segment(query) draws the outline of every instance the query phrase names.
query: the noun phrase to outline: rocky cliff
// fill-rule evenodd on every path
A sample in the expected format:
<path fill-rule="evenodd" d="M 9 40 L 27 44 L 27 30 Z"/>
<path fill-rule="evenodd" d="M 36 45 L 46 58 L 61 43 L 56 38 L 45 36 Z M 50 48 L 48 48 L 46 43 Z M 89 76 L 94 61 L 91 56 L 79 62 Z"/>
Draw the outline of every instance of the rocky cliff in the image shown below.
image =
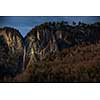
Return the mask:
<path fill-rule="evenodd" d="M 50 56 L 54 54 L 55 55 L 56 55 L 65 48 L 68 48 L 80 45 L 86 45 L 98 43 L 100 42 L 100 23 L 97 23 L 89 25 L 87 24 L 81 23 L 78 25 L 68 25 L 68 23 L 62 22 L 56 22 L 58 23 L 53 22 L 49 22 L 37 26 L 32 29 L 26 36 L 27 37 L 23 38 L 18 30 L 11 28 L 7 27 L 3 28 L 0 28 L 0 75 L 7 75 L 11 74 L 12 76 L 16 75 L 16 73 L 20 72 L 30 65 L 31 65 L 35 62 L 39 62 L 40 61 L 45 60 Z"/>
<path fill-rule="evenodd" d="M 0 28 L 0 74 L 1 76 L 6 74 L 7 75 L 12 75 L 12 76 L 16 75 L 16 73 L 21 71 L 22 70 L 23 58 L 23 49 L 24 45 L 23 42 L 23 38 L 19 32 L 19 31 L 13 28 L 5 27 L 4 28 Z"/>
<path fill-rule="evenodd" d="M 29 64 L 34 61 L 36 62 L 40 60 L 42 60 L 46 58 L 52 54 L 54 54 L 58 52 L 59 52 L 65 48 L 67 48 L 77 45 L 82 44 L 86 44 L 99 42 L 100 38 L 100 24 L 98 23 L 92 24 L 90 25 L 82 23 L 78 25 L 69 25 L 64 22 L 57 23 L 53 22 L 54 23 L 48 22 L 50 23 L 45 23 L 38 26 L 37 26 L 30 31 L 25 38 L 25 42 L 26 52 L 27 59 L 26 59 L 29 63 Z"/>

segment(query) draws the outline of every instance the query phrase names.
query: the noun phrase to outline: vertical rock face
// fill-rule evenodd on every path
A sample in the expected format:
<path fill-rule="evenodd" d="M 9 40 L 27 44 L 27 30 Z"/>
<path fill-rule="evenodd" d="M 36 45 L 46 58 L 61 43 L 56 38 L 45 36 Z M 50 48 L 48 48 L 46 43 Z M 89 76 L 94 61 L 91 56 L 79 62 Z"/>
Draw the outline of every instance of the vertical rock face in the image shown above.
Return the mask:
<path fill-rule="evenodd" d="M 38 61 L 44 59 L 49 55 L 60 51 L 61 50 L 65 48 L 69 48 L 69 47 L 83 43 L 83 44 L 90 43 L 94 43 L 99 41 L 100 39 L 100 25 L 98 24 L 93 24 L 89 25 L 85 24 L 73 26 L 69 25 L 67 25 L 63 22 L 59 23 L 54 23 L 55 22 L 51 23 L 45 23 L 38 26 L 37 26 L 30 31 L 25 38 L 25 46 L 26 50 L 25 48 L 26 53 L 25 51 L 26 57 L 26 66 L 28 61 L 31 64 L 32 61 Z"/>
<path fill-rule="evenodd" d="M 27 62 L 37 61 L 45 59 L 45 58 L 51 54 L 58 52 L 63 48 L 65 48 L 70 45 L 71 45 L 71 43 L 67 41 L 67 37 L 68 33 L 67 28 L 65 31 L 62 27 L 62 25 L 58 24 L 59 25 L 55 25 L 55 23 L 51 24 L 50 23 L 46 23 L 44 24 L 43 24 L 39 26 L 37 26 L 30 31 L 25 38 L 26 55 L 27 58 L 26 59 L 26 64 L 27 66 Z"/>
<path fill-rule="evenodd" d="M 24 45 L 23 43 L 23 39 L 20 33 L 15 29 L 7 27 L 3 28 L 1 28 L 0 31 L 0 75 L 4 75 L 6 74 L 14 76 L 16 73 L 21 71 L 23 60 L 23 49 Z"/>
<path fill-rule="evenodd" d="M 64 35 L 64 33 L 61 29 L 61 28 L 56 27 L 52 25 L 46 24 L 48 25 L 43 25 L 45 26 L 41 25 L 36 27 L 29 32 L 25 38 L 26 54 L 26 62 L 31 63 L 29 62 L 42 60 L 44 59 L 51 54 L 58 52 L 59 52 L 60 49 L 61 51 L 62 45 L 62 41 L 64 45 L 66 48 L 67 44 L 64 40 L 66 32 Z"/>
<path fill-rule="evenodd" d="M 49 30 L 45 29 L 41 30 L 33 30 L 29 33 L 25 39 L 26 49 L 26 53 L 28 57 L 31 57 L 35 60 L 33 61 L 38 61 L 43 59 L 44 58 L 49 54 L 53 52 L 56 52 L 58 50 L 58 46 L 55 34 L 52 32 L 54 31 L 50 32 Z"/>

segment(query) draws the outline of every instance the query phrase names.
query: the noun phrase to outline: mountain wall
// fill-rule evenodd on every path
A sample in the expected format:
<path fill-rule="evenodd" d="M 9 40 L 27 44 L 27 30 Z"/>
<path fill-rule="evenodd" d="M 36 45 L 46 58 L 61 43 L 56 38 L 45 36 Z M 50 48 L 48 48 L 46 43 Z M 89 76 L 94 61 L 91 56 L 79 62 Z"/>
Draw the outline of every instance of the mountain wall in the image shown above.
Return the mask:
<path fill-rule="evenodd" d="M 25 37 L 25 38 L 22 37 L 19 31 L 13 28 L 8 27 L 0 28 L 0 76 L 9 75 L 15 76 L 16 74 L 21 72 L 26 69 L 29 65 L 31 65 L 36 62 L 41 62 L 39 61 L 46 60 L 49 56 L 53 55 L 56 55 L 62 51 L 63 49 L 72 47 L 80 45 L 86 45 L 98 43 L 100 42 L 100 23 L 97 23 L 89 25 L 87 24 L 81 23 L 78 25 L 68 25 L 68 23 L 62 22 L 49 22 L 37 26 L 32 29 Z"/>
<path fill-rule="evenodd" d="M 19 73 L 22 69 L 23 61 L 23 49 L 24 47 L 23 38 L 19 32 L 19 31 L 13 28 L 5 27 L 4 28 L 0 28 L 0 74 L 1 76 L 5 75 L 5 74 L 9 76 L 10 75 L 15 76 L 18 71 Z"/>

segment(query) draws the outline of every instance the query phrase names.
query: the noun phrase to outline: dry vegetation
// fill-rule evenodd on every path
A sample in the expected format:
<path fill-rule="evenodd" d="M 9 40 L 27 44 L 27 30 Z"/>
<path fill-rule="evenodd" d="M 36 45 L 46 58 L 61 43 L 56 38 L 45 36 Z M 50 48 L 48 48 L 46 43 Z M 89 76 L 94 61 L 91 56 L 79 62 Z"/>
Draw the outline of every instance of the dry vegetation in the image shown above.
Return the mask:
<path fill-rule="evenodd" d="M 84 44 L 79 46 L 75 46 L 71 48 L 65 49 L 60 53 L 56 55 L 52 55 L 43 61 L 42 61 L 39 63 L 34 63 L 34 64 L 29 66 L 22 74 L 16 76 L 13 80 L 13 82 L 100 82 L 100 44 L 98 43 L 96 44 L 90 44 L 86 46 Z"/>

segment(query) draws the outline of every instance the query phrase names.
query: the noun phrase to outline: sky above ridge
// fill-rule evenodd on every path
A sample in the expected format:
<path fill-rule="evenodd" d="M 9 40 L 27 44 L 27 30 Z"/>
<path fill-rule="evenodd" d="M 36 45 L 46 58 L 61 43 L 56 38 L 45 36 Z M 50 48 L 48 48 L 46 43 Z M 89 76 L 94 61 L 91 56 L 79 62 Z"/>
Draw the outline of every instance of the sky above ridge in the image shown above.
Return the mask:
<path fill-rule="evenodd" d="M 0 16 L 0 27 L 5 27 L 5 26 L 9 27 L 13 27 L 19 30 L 24 37 L 34 26 L 41 24 L 45 22 L 54 21 L 67 21 L 71 24 L 74 20 L 77 24 L 79 21 L 86 23 L 88 23 L 92 24 L 90 23 L 100 22 L 100 17 L 98 16 Z"/>

